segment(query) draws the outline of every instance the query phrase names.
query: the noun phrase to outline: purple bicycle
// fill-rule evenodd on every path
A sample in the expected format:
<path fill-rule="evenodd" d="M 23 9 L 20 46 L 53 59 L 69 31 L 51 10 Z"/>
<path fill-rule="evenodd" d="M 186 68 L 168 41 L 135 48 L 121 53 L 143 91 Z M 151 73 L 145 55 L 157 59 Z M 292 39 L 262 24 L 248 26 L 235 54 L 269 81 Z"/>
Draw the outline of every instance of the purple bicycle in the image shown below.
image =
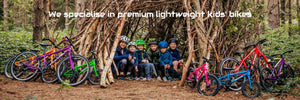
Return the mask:
<path fill-rule="evenodd" d="M 284 54 L 293 52 L 293 50 L 289 50 L 281 54 L 278 54 L 272 55 L 272 57 L 281 55 L 279 56 L 282 58 L 276 63 L 275 67 L 273 67 L 272 71 L 270 68 L 266 67 L 263 68 L 260 73 L 260 80 L 261 84 L 266 91 L 267 89 L 267 91 L 273 88 L 277 83 L 283 79 L 291 78 L 295 78 L 295 75 L 293 69 L 286 63 L 284 58 L 283 56 Z M 283 72 L 282 70 L 283 68 Z"/>
<path fill-rule="evenodd" d="M 53 71 L 55 71 L 53 77 L 55 77 L 55 81 L 57 77 L 59 81 L 69 85 L 74 86 L 81 84 L 88 76 L 90 70 L 89 65 L 89 61 L 88 63 L 87 59 L 82 56 L 78 55 L 73 55 L 71 49 L 72 46 L 75 50 L 76 48 L 72 45 L 71 40 L 67 37 L 65 37 L 67 42 L 69 42 L 69 45 L 65 48 L 59 50 L 52 53 L 46 54 L 45 52 L 45 48 L 52 45 L 48 44 L 40 44 L 44 49 L 44 54 L 40 56 L 33 52 L 24 52 L 18 55 L 13 61 L 14 62 L 18 62 L 19 60 L 28 59 L 27 61 L 17 63 L 21 66 L 11 66 L 11 74 L 14 79 L 22 81 L 28 81 L 33 78 L 37 75 L 38 71 L 42 73 L 42 74 L 48 69 L 52 67 L 49 67 L 53 65 L 57 62 L 60 62 L 58 68 Z M 71 69 L 70 72 L 71 74 L 72 72 L 72 76 L 68 76 L 67 78 L 61 75 L 57 75 L 66 70 L 67 69 Z M 47 57 L 55 54 L 58 54 L 61 53 L 59 56 L 55 58 L 56 59 L 49 63 Z M 87 65 L 83 68 L 77 68 L 75 70 L 75 66 L 79 65 L 83 65 L 81 64 L 85 64 Z M 41 60 L 43 60 L 43 64 L 41 64 Z M 82 73 L 79 77 L 79 72 Z"/>

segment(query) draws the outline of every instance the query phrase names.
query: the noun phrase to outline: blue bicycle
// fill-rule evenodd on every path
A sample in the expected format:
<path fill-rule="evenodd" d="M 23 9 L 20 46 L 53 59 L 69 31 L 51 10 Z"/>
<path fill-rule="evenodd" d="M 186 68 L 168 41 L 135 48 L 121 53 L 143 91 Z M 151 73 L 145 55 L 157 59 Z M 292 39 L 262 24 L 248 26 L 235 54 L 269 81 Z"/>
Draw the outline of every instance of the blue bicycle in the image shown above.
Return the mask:
<path fill-rule="evenodd" d="M 224 76 L 219 75 L 221 74 L 213 74 L 218 77 L 218 79 L 222 85 L 225 85 L 226 89 L 233 86 L 232 85 L 232 84 L 238 82 L 238 81 L 241 82 L 240 80 L 244 80 L 247 78 L 249 79 L 246 81 L 242 81 L 243 83 L 241 90 L 244 96 L 251 98 L 256 97 L 258 97 L 260 94 L 261 88 L 259 84 L 255 81 L 251 80 L 250 72 L 250 68 L 247 68 L 247 70 L 242 72 L 233 73 L 234 68 L 222 68 L 228 73 Z M 222 86 L 218 89 L 221 90 L 222 88 Z"/>

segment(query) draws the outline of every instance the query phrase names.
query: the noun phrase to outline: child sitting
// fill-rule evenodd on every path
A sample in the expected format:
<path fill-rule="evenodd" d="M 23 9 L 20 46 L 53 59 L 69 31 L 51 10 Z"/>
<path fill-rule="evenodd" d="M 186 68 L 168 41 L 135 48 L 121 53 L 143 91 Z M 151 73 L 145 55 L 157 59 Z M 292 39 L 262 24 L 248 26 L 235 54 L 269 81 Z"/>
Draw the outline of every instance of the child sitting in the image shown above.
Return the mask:
<path fill-rule="evenodd" d="M 182 67 L 184 62 L 182 58 L 180 57 L 180 53 L 178 49 L 177 51 L 177 46 L 178 42 L 175 38 L 171 38 L 169 42 L 170 49 L 169 47 L 168 52 L 170 52 L 170 54 L 171 54 L 173 58 L 172 62 L 174 70 L 177 72 L 178 72 L 178 65 L 180 68 L 182 72 L 182 68 L 184 67 Z"/>
<path fill-rule="evenodd" d="M 135 77 L 136 77 L 135 72 L 138 71 L 138 62 L 136 50 L 137 46 L 138 45 L 134 42 L 130 42 L 128 45 L 129 52 L 127 53 L 132 56 L 132 59 L 130 60 L 128 65 L 127 66 L 127 73 L 125 79 L 127 79 L 132 80 L 133 78 L 131 77 L 130 76 L 132 72 L 134 78 Z"/>
<path fill-rule="evenodd" d="M 137 40 L 136 42 L 138 49 L 137 53 L 138 57 L 138 78 L 139 76 L 141 80 L 145 80 L 147 79 L 148 80 L 152 79 L 151 74 L 152 76 L 152 68 L 155 66 L 151 63 L 149 63 L 147 54 L 146 54 L 144 50 L 145 42 L 142 40 Z M 145 73 L 146 79 L 143 76 L 142 78 L 142 71 L 145 70 Z"/>
<path fill-rule="evenodd" d="M 161 41 L 159 44 L 160 52 L 161 50 L 160 57 L 160 62 L 164 67 L 165 71 L 165 75 L 167 75 L 163 78 L 168 77 L 168 80 L 173 81 L 172 77 L 170 77 L 168 72 L 174 73 L 176 77 L 177 76 L 178 78 L 179 74 L 170 66 L 172 65 L 172 61 L 173 57 L 172 56 L 167 50 L 168 44 L 166 41 Z"/>
<path fill-rule="evenodd" d="M 150 44 L 150 47 L 147 51 L 147 56 L 148 54 L 150 63 L 152 63 L 155 67 L 155 71 L 153 68 L 153 71 L 157 72 L 155 73 L 157 76 L 157 80 L 162 80 L 160 76 L 163 76 L 164 76 L 165 70 L 164 72 L 164 67 L 161 63 L 160 65 L 160 51 L 156 48 L 158 48 L 158 43 L 156 39 L 154 38 L 155 39 L 150 39 L 149 46 Z M 159 72 L 157 71 L 161 71 L 161 75 L 159 75 Z M 166 77 L 165 80 L 166 82 Z"/>
<path fill-rule="evenodd" d="M 127 42 L 128 44 L 129 38 L 126 36 L 122 35 L 120 38 L 120 41 L 118 46 L 116 50 L 115 57 L 114 55 L 114 60 L 116 64 L 116 66 L 120 72 L 120 75 L 118 76 L 120 80 L 124 80 L 124 70 L 127 65 L 127 63 L 130 59 L 131 60 L 132 57 L 126 53 L 129 51 L 126 48 Z M 117 72 L 115 70 L 113 66 L 112 68 L 112 72 L 115 73 Z"/>

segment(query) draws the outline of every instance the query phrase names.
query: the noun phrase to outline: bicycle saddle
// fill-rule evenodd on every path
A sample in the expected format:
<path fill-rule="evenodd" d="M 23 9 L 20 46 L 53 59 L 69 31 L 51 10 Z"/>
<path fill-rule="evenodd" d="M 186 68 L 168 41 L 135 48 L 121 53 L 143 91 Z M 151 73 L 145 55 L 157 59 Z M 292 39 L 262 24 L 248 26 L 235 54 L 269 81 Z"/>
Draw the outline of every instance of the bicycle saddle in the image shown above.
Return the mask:
<path fill-rule="evenodd" d="M 228 68 L 224 67 L 223 69 L 228 71 L 233 70 L 235 69 L 233 68 Z"/>
<path fill-rule="evenodd" d="M 30 51 L 35 52 L 39 52 L 41 50 L 34 49 L 30 49 Z"/>
<path fill-rule="evenodd" d="M 201 63 L 197 62 L 194 62 L 191 64 L 195 65 L 199 65 Z"/>
<path fill-rule="evenodd" d="M 44 44 L 40 43 L 40 46 L 44 47 L 51 46 L 53 45 L 48 44 Z"/>

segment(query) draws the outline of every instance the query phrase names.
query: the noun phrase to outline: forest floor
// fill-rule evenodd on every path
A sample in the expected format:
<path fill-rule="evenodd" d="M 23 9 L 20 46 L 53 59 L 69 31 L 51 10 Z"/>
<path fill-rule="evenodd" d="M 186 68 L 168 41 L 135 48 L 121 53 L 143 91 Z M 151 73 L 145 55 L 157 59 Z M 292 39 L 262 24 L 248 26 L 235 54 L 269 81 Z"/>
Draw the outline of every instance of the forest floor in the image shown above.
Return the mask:
<path fill-rule="evenodd" d="M 122 81 L 116 80 L 116 82 L 106 88 L 102 88 L 98 85 L 80 85 L 76 87 L 73 87 L 69 90 L 65 88 L 61 89 L 59 84 L 48 84 L 37 81 L 22 82 L 6 78 L 7 77 L 0 75 L 0 99 L 36 99 L 41 100 L 39 99 L 48 100 L 63 100 L 63 99 L 67 100 L 88 99 L 95 100 L 102 99 L 100 100 L 122 99 L 138 100 L 151 99 L 155 99 L 153 100 L 160 99 L 166 100 L 181 99 L 188 100 L 192 99 L 203 100 L 226 99 L 236 100 L 249 99 L 249 98 L 243 96 L 241 92 L 227 91 L 223 89 L 215 96 L 205 96 L 198 93 L 196 89 L 192 89 L 186 86 L 184 87 L 177 87 L 180 81 L 166 82 L 156 80 L 148 81 Z M 264 99 L 264 100 L 268 99 L 272 100 L 280 98 L 275 96 L 275 94 L 263 93 L 259 96 L 261 97 L 253 98 L 259 100 Z M 283 99 L 290 100 L 300 100 L 299 96 L 288 95 L 283 97 Z"/>

